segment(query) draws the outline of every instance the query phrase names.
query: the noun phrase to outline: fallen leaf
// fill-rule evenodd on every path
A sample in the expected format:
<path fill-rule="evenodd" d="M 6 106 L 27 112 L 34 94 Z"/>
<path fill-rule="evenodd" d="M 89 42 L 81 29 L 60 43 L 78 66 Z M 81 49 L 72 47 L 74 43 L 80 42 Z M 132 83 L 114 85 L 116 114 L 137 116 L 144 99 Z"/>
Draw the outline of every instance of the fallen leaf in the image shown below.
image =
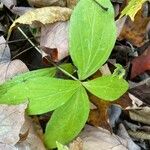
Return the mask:
<path fill-rule="evenodd" d="M 69 19 L 72 11 L 71 10 L 71 9 L 63 7 L 42 7 L 44 8 L 40 8 L 29 11 L 14 21 L 9 30 L 9 32 L 10 34 L 14 26 L 15 27 L 17 23 L 21 24 L 26 24 L 30 25 L 34 24 L 38 22 L 38 27 L 40 22 L 42 24 L 44 25 L 57 22 L 58 21 L 65 21 Z"/>
<path fill-rule="evenodd" d="M 139 107 L 139 110 L 133 110 L 129 111 L 130 118 L 135 121 L 137 121 L 145 124 L 150 125 L 150 107 Z"/>
<path fill-rule="evenodd" d="M 138 57 L 133 59 L 131 63 L 132 65 L 131 73 L 131 77 L 130 78 L 132 79 L 141 74 L 142 74 L 147 71 L 150 71 L 150 46 L 149 46 L 144 54 L 143 54 Z"/>
<path fill-rule="evenodd" d="M 90 100 L 97 108 L 98 109 L 91 110 L 89 117 L 89 118 L 88 122 L 92 125 L 97 127 L 99 126 L 110 131 L 111 133 L 112 131 L 112 126 L 111 128 L 109 117 L 108 110 L 111 105 L 116 105 L 122 108 L 123 109 L 125 109 L 129 107 L 130 106 L 132 106 L 132 101 L 129 97 L 128 93 L 125 93 L 122 97 L 115 101 L 111 102 L 104 101 L 93 95 L 89 95 Z"/>
<path fill-rule="evenodd" d="M 83 143 L 81 139 L 81 138 L 78 137 L 78 138 L 71 143 L 69 145 L 69 150 L 83 150 Z"/>
<path fill-rule="evenodd" d="M 0 105 L 0 143 L 11 145 L 13 146 L 14 145 L 19 141 L 19 136 L 20 130 L 23 124 L 25 119 L 24 118 L 25 109 L 27 108 L 27 104 L 25 103 L 26 104 L 14 105 L 9 105 L 11 106 L 5 105 Z"/>
<path fill-rule="evenodd" d="M 45 26 L 41 28 L 41 32 L 40 45 L 43 49 L 46 54 L 50 55 L 50 58 L 54 61 L 56 62 L 59 61 L 69 55 L 68 50 L 68 29 L 69 23 L 67 22 L 60 22 L 52 24 L 48 25 L 45 25 Z"/>
<path fill-rule="evenodd" d="M 139 131 L 133 132 L 135 131 L 128 130 L 128 132 L 130 135 L 131 136 L 136 139 L 144 140 L 148 140 L 149 142 L 150 138 L 150 134 L 147 132 Z"/>
<path fill-rule="evenodd" d="M 76 5 L 78 1 L 79 0 L 67 0 L 67 7 L 72 8 L 74 8 Z"/>
<path fill-rule="evenodd" d="M 146 106 L 150 106 L 150 100 L 149 102 L 150 98 L 150 83 L 147 83 L 148 84 L 144 84 L 136 87 L 129 90 L 129 92 L 137 98 L 140 99 L 140 100 L 142 103 L 148 105 Z M 150 82 L 150 80 L 148 81 Z"/>
<path fill-rule="evenodd" d="M 53 6 L 51 5 L 55 6 L 59 6 L 63 7 L 66 6 L 66 0 L 28 0 L 28 2 L 31 6 L 42 7 Z"/>
<path fill-rule="evenodd" d="M 11 145 L 0 143 L 0 149 L 3 150 L 17 150 L 16 147 Z"/>
<path fill-rule="evenodd" d="M 25 121 L 22 127 L 20 132 L 22 135 L 27 132 L 28 132 L 28 133 L 27 137 L 23 140 L 19 141 L 15 146 L 17 149 L 18 150 L 26 150 L 24 149 L 31 150 L 46 150 L 46 149 L 42 141 L 39 137 L 37 133 L 37 129 L 36 127 L 37 125 L 39 129 L 40 128 L 38 124 L 37 124 L 30 118 L 26 116 L 25 119 Z"/>
<path fill-rule="evenodd" d="M 7 44 L 5 44 L 6 42 L 4 38 L 3 37 L 2 35 L 0 38 L 0 84 L 4 83 L 7 80 L 11 79 L 12 77 L 21 73 L 27 72 L 28 70 L 27 66 L 20 60 L 15 60 L 11 61 L 10 58 L 10 50 Z"/>
<path fill-rule="evenodd" d="M 143 3 L 144 3 L 149 0 L 130 0 L 128 6 L 127 4 L 127 8 L 126 6 L 125 9 L 121 12 L 121 16 L 120 17 L 124 16 L 125 15 L 129 15 L 132 21 L 134 21 L 134 18 L 136 14 L 142 7 Z"/>
<path fill-rule="evenodd" d="M 123 29 L 125 22 L 127 18 L 126 16 L 121 18 L 117 20 L 116 19 L 117 32 L 117 36 L 118 38 L 121 33 Z"/>
<path fill-rule="evenodd" d="M 91 149 L 97 150 L 101 150 L 99 149 L 106 150 L 113 150 L 111 149 L 120 150 L 127 150 L 128 148 L 127 141 L 118 136 L 114 134 L 112 134 L 108 131 L 104 129 L 100 128 L 98 128 L 90 126 L 86 126 L 84 130 L 83 130 L 79 136 L 82 139 L 83 143 L 83 150 L 93 150 Z"/>
<path fill-rule="evenodd" d="M 117 135 L 127 141 L 128 145 L 128 149 L 131 150 L 141 150 L 141 148 L 136 144 L 135 144 L 129 135 L 123 124 L 121 124 L 123 123 L 119 124 L 119 128 L 117 132 Z"/>
<path fill-rule="evenodd" d="M 124 26 L 122 31 L 118 39 L 121 40 L 126 40 L 130 42 L 134 45 L 138 47 L 142 46 L 145 42 L 147 39 L 147 33 L 148 35 L 147 28 L 148 24 L 150 21 L 150 17 L 143 17 L 142 12 L 142 10 L 141 10 L 136 14 L 135 19 L 133 23 L 130 18 L 127 19 Z"/>
<path fill-rule="evenodd" d="M 35 8 L 27 7 L 17 7 L 16 4 L 17 4 L 16 0 L 1 0 L 1 1 L 11 12 L 20 16 L 21 15 L 22 15 L 28 11 L 33 9 Z"/>
<path fill-rule="evenodd" d="M 12 9 L 10 8 L 14 6 L 17 4 L 17 1 L 15 0 L 1 0 L 1 1 L 8 9 Z"/>

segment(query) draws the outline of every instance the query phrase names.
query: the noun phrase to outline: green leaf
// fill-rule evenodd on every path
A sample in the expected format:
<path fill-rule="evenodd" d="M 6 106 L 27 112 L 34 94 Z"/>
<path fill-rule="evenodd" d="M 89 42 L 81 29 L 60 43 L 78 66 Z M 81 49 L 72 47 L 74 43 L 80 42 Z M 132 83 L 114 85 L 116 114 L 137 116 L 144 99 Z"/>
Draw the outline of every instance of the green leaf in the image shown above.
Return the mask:
<path fill-rule="evenodd" d="M 50 67 L 52 68 L 37 69 L 39 70 L 30 71 L 19 75 L 12 78 L 13 79 L 8 82 L 13 83 L 15 80 L 15 84 L 17 82 L 21 82 L 30 78 L 39 77 L 54 77 L 56 73 L 57 69 L 56 67 Z M 60 65 L 61 68 L 72 74 L 73 72 L 73 66 L 69 63 L 65 64 Z"/>
<path fill-rule="evenodd" d="M 60 143 L 56 141 L 57 149 L 60 150 L 69 150 L 67 146 L 65 146 Z"/>
<path fill-rule="evenodd" d="M 127 4 L 127 8 L 126 6 L 121 13 L 120 18 L 125 15 L 129 15 L 132 21 L 134 21 L 134 18 L 136 14 L 142 7 L 143 3 L 144 3 L 149 0 L 130 0 L 128 6 Z"/>
<path fill-rule="evenodd" d="M 62 106 L 56 109 L 53 114 L 50 120 L 47 125 L 46 129 L 45 138 L 45 142 L 48 148 L 55 148 L 56 146 L 56 141 L 57 141 L 63 144 L 66 144 L 78 135 L 78 134 L 84 126 L 87 120 L 89 112 L 89 102 L 87 94 L 83 86 L 82 88 L 82 85 L 70 99 L 69 101 Z"/>
<path fill-rule="evenodd" d="M 70 80 L 66 80 L 58 79 L 47 77 L 36 77 L 34 78 L 29 78 L 26 80 L 19 82 L 16 83 L 10 86 L 6 84 L 0 86 L 0 103 L 9 104 L 18 104 L 23 102 L 27 100 L 29 100 L 28 113 L 31 114 L 29 115 L 47 113 L 45 112 L 51 111 L 62 105 L 69 100 L 72 95 L 76 92 L 76 90 L 80 85 L 80 83 L 76 81 Z"/>
<path fill-rule="evenodd" d="M 78 69 L 78 75 L 80 80 L 84 80 L 95 72 L 105 63 L 109 56 L 114 46 L 114 44 L 116 40 L 116 27 L 114 19 L 114 11 L 111 3 L 110 0 L 97 0 L 98 4 L 93 0 L 80 0 L 76 7 L 75 8 L 71 17 L 70 23 L 69 36 L 69 47 L 70 54 L 74 64 Z M 102 10 L 102 6 L 109 9 L 107 11 L 103 9 Z"/>
<path fill-rule="evenodd" d="M 114 75 L 109 75 L 107 76 L 103 76 L 87 82 L 84 82 L 83 84 L 87 89 L 89 91 L 96 96 L 102 99 L 103 100 L 109 101 L 113 101 L 119 98 L 120 97 L 127 91 L 128 87 L 128 83 L 124 79 Z"/>

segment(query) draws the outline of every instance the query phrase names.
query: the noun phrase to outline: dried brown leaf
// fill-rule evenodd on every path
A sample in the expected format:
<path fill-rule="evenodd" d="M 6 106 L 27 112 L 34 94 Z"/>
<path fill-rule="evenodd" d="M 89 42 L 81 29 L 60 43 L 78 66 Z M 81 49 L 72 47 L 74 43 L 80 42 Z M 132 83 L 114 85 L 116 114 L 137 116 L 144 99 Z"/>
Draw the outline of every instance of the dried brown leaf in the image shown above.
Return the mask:
<path fill-rule="evenodd" d="M 130 42 L 134 45 L 138 47 L 142 46 L 146 41 L 147 39 L 147 28 L 148 24 L 150 21 L 150 17 L 143 17 L 142 12 L 143 11 L 139 11 L 136 16 L 134 22 L 132 22 L 130 18 L 127 19 L 122 31 L 119 37 L 120 40 L 126 40 Z"/>

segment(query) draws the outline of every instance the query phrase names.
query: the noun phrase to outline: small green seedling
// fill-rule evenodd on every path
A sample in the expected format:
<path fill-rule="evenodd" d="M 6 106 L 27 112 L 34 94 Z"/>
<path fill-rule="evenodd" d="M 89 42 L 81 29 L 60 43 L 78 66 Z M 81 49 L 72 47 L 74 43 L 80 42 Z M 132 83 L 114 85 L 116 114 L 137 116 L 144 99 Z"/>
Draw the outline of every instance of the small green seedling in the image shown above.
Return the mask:
<path fill-rule="evenodd" d="M 88 118 L 90 109 L 87 91 L 93 94 L 99 98 L 108 101 L 114 101 L 123 95 L 128 90 L 128 83 L 123 78 L 124 70 L 119 64 L 113 74 L 111 75 L 99 77 L 93 80 L 88 80 L 88 78 L 98 70 L 107 60 L 110 55 L 116 40 L 116 28 L 114 18 L 114 11 L 110 0 L 80 0 L 74 10 L 70 20 L 69 39 L 69 52 L 73 62 L 75 67 L 76 65 L 78 77 L 72 75 L 72 64 L 66 64 L 56 67 L 71 77 L 74 80 L 68 80 L 55 78 L 56 71 L 55 67 L 33 71 L 16 77 L 0 86 L 0 103 L 15 104 L 19 104 L 29 99 L 29 103 L 27 111 L 29 115 L 34 115 L 46 113 L 52 111 L 54 111 L 47 125 L 45 135 L 45 142 L 48 148 L 57 148 L 56 141 L 63 144 L 66 144 L 76 137 L 84 126 Z"/>

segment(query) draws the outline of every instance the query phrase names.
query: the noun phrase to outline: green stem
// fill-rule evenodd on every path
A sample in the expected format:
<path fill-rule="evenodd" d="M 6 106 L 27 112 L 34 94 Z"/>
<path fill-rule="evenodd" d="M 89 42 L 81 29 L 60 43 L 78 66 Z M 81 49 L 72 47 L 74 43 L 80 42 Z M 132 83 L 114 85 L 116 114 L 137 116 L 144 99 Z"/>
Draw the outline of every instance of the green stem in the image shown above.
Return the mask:
<path fill-rule="evenodd" d="M 18 29 L 22 34 L 34 48 L 38 51 L 41 55 L 45 53 L 40 49 L 32 42 L 30 38 L 28 38 L 28 37 L 20 27 L 17 27 Z M 74 80 L 80 81 L 78 80 L 80 79 L 78 79 L 66 71 L 65 70 L 54 63 L 46 58 L 48 61 L 61 71 L 65 74 L 70 77 Z M 9 35 L 7 39 L 9 39 L 10 35 Z M 9 16 L 11 19 L 13 21 L 11 17 Z"/>

